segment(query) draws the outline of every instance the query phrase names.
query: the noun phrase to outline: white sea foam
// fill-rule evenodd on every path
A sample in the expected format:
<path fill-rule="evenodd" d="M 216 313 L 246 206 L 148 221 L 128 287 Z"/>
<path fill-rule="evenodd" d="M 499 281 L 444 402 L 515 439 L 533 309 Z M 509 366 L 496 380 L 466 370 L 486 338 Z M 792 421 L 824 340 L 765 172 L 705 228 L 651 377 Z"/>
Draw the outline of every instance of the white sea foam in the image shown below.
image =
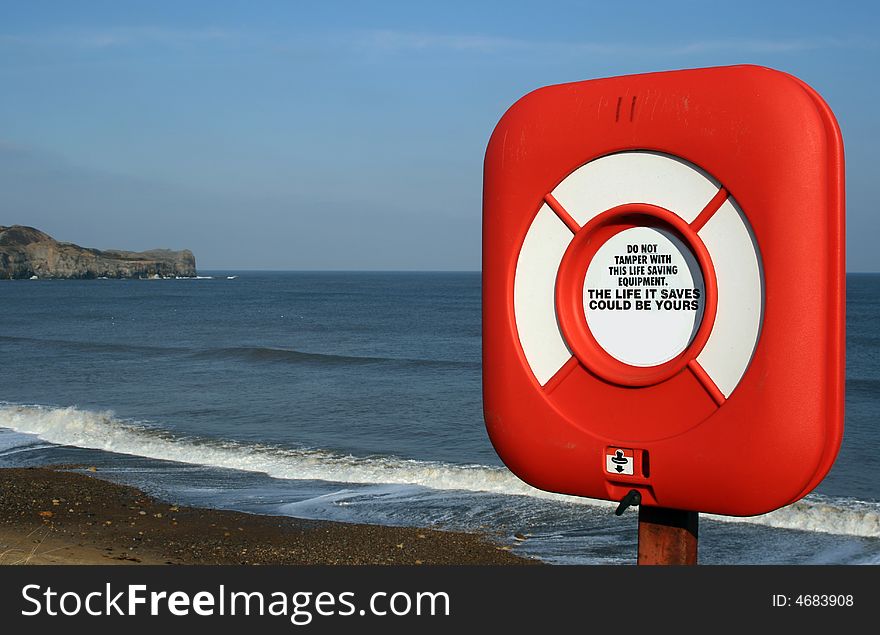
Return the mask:
<path fill-rule="evenodd" d="M 800 501 L 764 515 L 744 518 L 712 515 L 708 514 L 704 517 L 725 522 L 752 523 L 779 528 L 864 537 L 880 538 L 880 504 L 848 499 L 832 499 L 820 495 L 812 494 Z"/>
<path fill-rule="evenodd" d="M 264 473 L 274 478 L 316 480 L 364 484 L 386 483 L 419 485 L 439 489 L 459 489 L 502 494 L 539 495 L 566 500 L 572 498 L 538 491 L 525 484 L 504 468 L 478 465 L 461 465 L 387 457 L 357 457 L 310 449 L 294 449 L 265 445 L 203 439 L 177 438 L 169 432 L 118 419 L 110 412 L 96 412 L 69 407 L 61 408 L 27 405 L 2 404 L 0 408 L 0 426 L 36 436 L 52 443 L 187 463 Z"/>
<path fill-rule="evenodd" d="M 167 431 L 119 419 L 110 412 L 96 412 L 69 407 L 63 408 L 28 405 L 0 404 L 0 427 L 35 436 L 51 443 L 193 464 L 263 473 L 275 478 L 331 481 L 343 483 L 416 485 L 439 490 L 461 490 L 502 495 L 526 496 L 574 504 L 610 506 L 614 503 L 554 494 L 535 489 L 520 480 L 505 468 L 480 465 L 463 465 L 388 457 L 357 457 L 320 450 L 283 448 L 274 446 L 204 439 L 179 438 Z M 814 495 L 787 507 L 758 517 L 740 518 L 706 515 L 713 519 L 725 522 L 754 523 L 773 527 L 863 537 L 880 538 L 880 504 L 846 499 L 831 499 Z"/>

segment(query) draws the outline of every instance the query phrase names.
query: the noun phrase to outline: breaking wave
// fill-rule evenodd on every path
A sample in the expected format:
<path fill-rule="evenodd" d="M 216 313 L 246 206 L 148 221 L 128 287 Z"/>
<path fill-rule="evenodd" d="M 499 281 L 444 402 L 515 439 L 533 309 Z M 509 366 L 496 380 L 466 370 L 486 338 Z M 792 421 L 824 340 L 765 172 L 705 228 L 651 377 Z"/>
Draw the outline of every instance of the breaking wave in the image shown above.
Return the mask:
<path fill-rule="evenodd" d="M 505 468 L 481 465 L 465 465 L 381 456 L 358 457 L 317 449 L 299 449 L 196 437 L 179 437 L 166 430 L 117 418 L 110 412 L 89 411 L 70 407 L 6 404 L 0 403 L 0 427 L 35 436 L 50 443 L 192 464 L 262 473 L 278 479 L 314 480 L 344 483 L 416 485 L 437 490 L 457 490 L 513 496 L 526 496 L 572 504 L 610 506 L 615 503 L 554 494 L 535 489 L 520 480 Z M 811 495 L 799 502 L 762 516 L 739 518 L 709 515 L 705 517 L 724 522 L 751 523 L 779 528 L 880 539 L 880 503 Z M 21 450 L 18 448 L 6 448 L 0 455 Z"/>

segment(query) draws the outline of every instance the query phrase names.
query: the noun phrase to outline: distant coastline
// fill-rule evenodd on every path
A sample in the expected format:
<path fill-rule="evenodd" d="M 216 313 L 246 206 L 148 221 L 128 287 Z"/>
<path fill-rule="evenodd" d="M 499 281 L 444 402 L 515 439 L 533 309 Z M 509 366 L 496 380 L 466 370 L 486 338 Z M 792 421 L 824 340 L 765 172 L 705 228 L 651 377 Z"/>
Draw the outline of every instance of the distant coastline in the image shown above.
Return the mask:
<path fill-rule="evenodd" d="M 100 250 L 82 247 L 76 244 L 58 241 L 44 232 L 28 226 L 0 226 L 0 279 L 88 279 L 111 278 L 123 279 L 190 278 L 197 276 L 195 257 L 190 250 L 177 251 L 162 249 L 139 252 L 116 250 Z"/>

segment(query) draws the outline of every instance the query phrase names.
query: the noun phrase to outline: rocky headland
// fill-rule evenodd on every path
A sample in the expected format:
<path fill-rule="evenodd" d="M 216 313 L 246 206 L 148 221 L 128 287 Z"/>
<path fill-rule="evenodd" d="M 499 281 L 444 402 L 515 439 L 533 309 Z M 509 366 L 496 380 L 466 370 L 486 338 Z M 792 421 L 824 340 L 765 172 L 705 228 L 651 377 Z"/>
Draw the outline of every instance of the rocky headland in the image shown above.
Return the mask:
<path fill-rule="evenodd" d="M 98 250 L 58 241 L 42 231 L 26 226 L 0 226 L 0 279 L 56 278 L 67 279 L 196 277 L 196 268 L 194 254 L 188 250 L 175 251 L 164 249 L 136 252 L 116 250 Z"/>

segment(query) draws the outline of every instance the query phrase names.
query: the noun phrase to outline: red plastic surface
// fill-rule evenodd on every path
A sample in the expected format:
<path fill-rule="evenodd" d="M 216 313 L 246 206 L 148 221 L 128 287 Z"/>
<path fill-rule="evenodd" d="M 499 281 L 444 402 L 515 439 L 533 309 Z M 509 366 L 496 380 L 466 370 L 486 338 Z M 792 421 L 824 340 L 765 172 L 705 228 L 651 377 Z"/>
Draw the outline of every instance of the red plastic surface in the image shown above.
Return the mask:
<path fill-rule="evenodd" d="M 792 76 L 762 67 L 736 66 L 611 78 L 544 87 L 522 98 L 500 119 L 487 148 L 484 181 L 483 271 L 484 413 L 489 436 L 502 459 L 518 477 L 544 490 L 617 501 L 630 489 L 639 489 L 646 505 L 734 515 L 765 513 L 799 499 L 815 487 L 831 467 L 842 439 L 844 371 L 844 185 L 842 140 L 831 110 L 813 90 Z M 657 151 L 684 158 L 709 172 L 735 198 L 751 225 L 763 263 L 764 311 L 760 337 L 750 364 L 735 390 L 725 399 L 693 358 L 704 328 L 711 328 L 709 300 L 698 336 L 681 356 L 638 376 L 610 363 L 603 368 L 589 362 L 602 356 L 577 350 L 595 344 L 578 321 L 577 285 L 584 278 L 564 261 L 557 282 L 557 310 L 566 339 L 576 355 L 542 388 L 531 372 L 518 339 L 513 302 L 516 263 L 528 228 L 553 188 L 577 168 L 597 158 L 625 150 Z M 633 476 L 609 474 L 604 467 L 607 447 L 634 448 L 640 467 Z M 710 207 L 681 233 L 699 258 L 699 244 L 692 236 L 711 214 Z M 700 259 L 710 300 L 715 278 Z M 618 228 L 634 219 L 618 216 Z"/>

